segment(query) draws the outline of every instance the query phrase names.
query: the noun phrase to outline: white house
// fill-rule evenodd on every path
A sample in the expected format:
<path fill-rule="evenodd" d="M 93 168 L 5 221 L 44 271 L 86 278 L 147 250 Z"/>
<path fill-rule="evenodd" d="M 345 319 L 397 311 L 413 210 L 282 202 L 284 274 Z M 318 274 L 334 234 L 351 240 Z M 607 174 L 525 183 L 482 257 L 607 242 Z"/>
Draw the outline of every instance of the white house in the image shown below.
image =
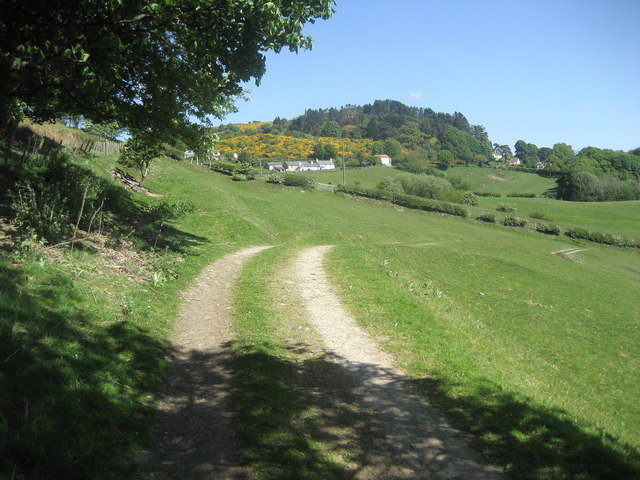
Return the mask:
<path fill-rule="evenodd" d="M 520 159 L 516 157 L 513 157 L 509 159 L 508 162 L 509 165 L 521 165 L 521 163 Z"/>
<path fill-rule="evenodd" d="M 391 166 L 392 164 L 392 160 L 390 156 L 388 155 L 374 155 L 380 159 L 381 165 L 386 166 Z"/>
<path fill-rule="evenodd" d="M 305 171 L 316 171 L 321 169 L 317 162 L 310 162 L 302 161 L 296 171 L 304 172 Z"/>
<path fill-rule="evenodd" d="M 300 161 L 286 160 L 288 161 L 283 162 L 283 165 L 284 171 L 295 171 L 301 166 L 302 162 Z"/>
<path fill-rule="evenodd" d="M 319 170 L 335 170 L 336 167 L 334 163 L 333 159 L 325 160 L 320 160 L 316 159 L 315 163 L 319 166 Z"/>

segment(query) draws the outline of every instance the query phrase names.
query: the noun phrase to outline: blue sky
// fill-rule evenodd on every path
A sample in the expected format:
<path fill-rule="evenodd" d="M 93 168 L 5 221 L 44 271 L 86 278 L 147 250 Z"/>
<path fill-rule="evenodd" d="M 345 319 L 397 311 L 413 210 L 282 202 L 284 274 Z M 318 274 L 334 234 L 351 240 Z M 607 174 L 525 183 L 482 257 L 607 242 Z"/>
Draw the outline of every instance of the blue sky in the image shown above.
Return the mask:
<path fill-rule="evenodd" d="M 471 123 L 484 125 L 492 142 L 513 145 L 519 138 L 542 147 L 564 141 L 578 150 L 587 146 L 625 150 L 640 147 L 640 0 L 411 0 L 338 0 L 335 16 L 305 28 L 305 32 L 314 38 L 314 49 L 297 53 L 267 54 L 267 71 L 259 87 L 249 83 L 250 101 L 238 101 L 239 111 L 226 117 L 224 123 L 273 120 L 276 116 L 290 119 L 302 114 L 306 108 L 325 108 L 372 103 L 375 99 L 392 99 L 411 105 L 449 113 L 462 112 Z"/>

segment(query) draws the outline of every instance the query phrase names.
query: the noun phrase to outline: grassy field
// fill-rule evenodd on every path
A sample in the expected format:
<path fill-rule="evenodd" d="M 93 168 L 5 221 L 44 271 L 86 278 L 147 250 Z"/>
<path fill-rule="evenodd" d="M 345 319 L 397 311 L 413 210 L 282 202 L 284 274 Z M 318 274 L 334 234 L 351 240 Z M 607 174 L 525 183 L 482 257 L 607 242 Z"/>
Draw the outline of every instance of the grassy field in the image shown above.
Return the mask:
<path fill-rule="evenodd" d="M 385 203 L 253 182 L 235 182 L 204 167 L 162 160 L 154 164 L 145 185 L 153 192 L 167 195 L 160 200 L 132 194 L 131 205 L 152 205 L 164 202 L 189 202 L 196 210 L 171 222 L 158 235 L 158 251 L 143 262 L 124 261 L 134 280 L 118 276 L 89 252 L 63 253 L 60 261 L 25 252 L 19 267 L 3 261 L 4 280 L 0 307 L 5 318 L 14 318 L 13 334 L 23 339 L 19 353 L 3 343 L 2 358 L 30 362 L 34 357 L 43 370 L 30 370 L 14 382 L 16 400 L 9 429 L 39 418 L 10 458 L 23 458 L 38 441 L 62 445 L 67 435 L 76 435 L 79 442 L 46 460 L 53 475 L 65 475 L 80 462 L 89 476 L 108 478 L 132 474 L 127 459 L 144 446 L 151 398 L 164 364 L 161 353 L 169 337 L 179 294 L 206 263 L 244 245 L 268 244 L 277 246 L 250 263 L 238 291 L 238 372 L 254 372 L 252 377 L 243 374 L 243 393 L 237 400 L 244 430 L 240 432 L 248 452 L 247 462 L 264 478 L 283 478 L 283 465 L 297 465 L 294 471 L 310 472 L 306 478 L 350 478 L 336 457 L 331 440 L 314 436 L 314 429 L 297 421 L 275 426 L 273 410 L 284 419 L 308 415 L 307 399 L 299 391 L 310 379 L 300 377 L 278 328 L 265 328 L 283 316 L 271 286 L 283 281 L 279 273 L 289 255 L 303 245 L 336 244 L 328 264 L 333 279 L 351 313 L 391 351 L 420 388 L 428 392 L 451 418 L 474 436 L 477 447 L 517 478 L 636 478 L 640 471 L 640 417 L 638 377 L 640 373 L 640 334 L 637 323 L 640 292 L 639 251 L 582 243 L 461 219 L 398 208 Z M 588 204 L 548 201 L 549 214 L 554 220 L 607 231 L 633 233 L 639 203 Z M 496 208 L 492 202 L 517 203 L 520 215 L 548 205 L 544 199 L 480 198 L 482 210 Z M 347 176 L 367 187 L 395 171 L 389 168 L 347 170 Z M 545 191 L 546 183 L 518 176 L 516 191 Z M 269 453 L 269 438 L 256 424 L 277 435 L 285 446 L 276 454 Z M 83 160 L 90 168 L 104 172 L 115 160 L 111 157 Z M 318 181 L 340 183 L 342 172 L 308 174 Z M 76 398 L 88 399 L 83 407 L 63 408 L 57 398 Z M 566 259 L 551 253 L 571 246 L 589 249 Z M 263 378 L 278 380 L 278 391 L 264 390 Z M 37 332 L 27 325 L 32 315 L 40 318 Z M 97 419 L 90 416 L 97 404 L 104 415 Z M 48 398 L 33 411 L 34 398 Z M 81 424 L 78 434 L 62 427 Z M 45 366 L 50 358 L 58 358 L 49 371 Z M 119 443 L 119 427 L 129 434 Z M 95 437 L 94 425 L 101 425 L 100 437 Z M 331 367 L 323 363 L 318 370 L 326 373 Z M 2 472 L 11 472 L 12 464 L 5 463 Z"/>
<path fill-rule="evenodd" d="M 457 167 L 447 170 L 447 176 L 457 176 L 466 180 L 472 184 L 475 190 L 502 194 L 517 193 L 533 193 L 541 195 L 548 190 L 555 188 L 555 179 L 543 177 L 537 175 L 506 169 L 492 169 L 473 167 Z"/>

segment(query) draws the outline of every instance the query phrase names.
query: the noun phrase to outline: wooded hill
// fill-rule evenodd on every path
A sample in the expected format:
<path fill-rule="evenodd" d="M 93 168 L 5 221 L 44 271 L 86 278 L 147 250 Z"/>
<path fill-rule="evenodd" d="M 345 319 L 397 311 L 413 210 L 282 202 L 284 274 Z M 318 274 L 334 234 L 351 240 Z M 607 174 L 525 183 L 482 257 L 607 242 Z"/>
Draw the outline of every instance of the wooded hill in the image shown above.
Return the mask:
<path fill-rule="evenodd" d="M 483 126 L 470 124 L 464 115 L 458 112 L 452 114 L 437 112 L 429 108 L 409 107 L 396 100 L 377 100 L 372 104 L 362 106 L 348 105 L 340 108 L 316 109 L 307 109 L 304 114 L 291 120 L 278 117 L 270 124 L 261 124 L 252 131 L 232 125 L 222 125 L 218 130 L 222 137 L 221 149 L 227 147 L 229 138 L 253 134 L 272 134 L 297 138 L 323 143 L 323 138 L 341 138 L 349 140 L 368 140 L 372 143 L 365 142 L 366 154 L 386 153 L 405 162 L 434 162 L 444 159 L 452 163 L 454 159 L 463 162 L 487 163 L 492 157 L 492 145 Z M 294 154 L 293 158 L 302 153 L 300 148 Z"/>

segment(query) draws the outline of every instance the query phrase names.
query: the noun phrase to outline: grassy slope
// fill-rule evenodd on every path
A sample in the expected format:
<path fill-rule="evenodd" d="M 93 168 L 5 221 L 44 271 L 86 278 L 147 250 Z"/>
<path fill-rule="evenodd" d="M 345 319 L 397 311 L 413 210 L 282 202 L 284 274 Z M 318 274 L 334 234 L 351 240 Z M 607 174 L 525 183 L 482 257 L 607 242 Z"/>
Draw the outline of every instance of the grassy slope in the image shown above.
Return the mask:
<path fill-rule="evenodd" d="M 234 182 L 201 166 L 162 161 L 155 165 L 146 184 L 149 190 L 166 193 L 169 200 L 192 201 L 199 210 L 172 223 L 173 233 L 180 240 L 181 274 L 177 281 L 159 286 L 160 296 L 122 285 L 120 302 L 107 299 L 106 314 L 87 314 L 96 327 L 108 330 L 125 324 L 161 349 L 178 302 L 174 292 L 185 287 L 205 263 L 243 245 L 270 243 L 291 250 L 307 244 L 336 244 L 330 265 L 335 280 L 356 317 L 373 331 L 390 338 L 386 344 L 425 388 L 438 393 L 442 406 L 477 434 L 488 455 L 503 455 L 519 442 L 523 447 L 510 457 L 512 472 L 528 478 L 551 478 L 571 474 L 594 478 L 584 460 L 602 452 L 603 443 L 616 450 L 602 461 L 624 465 L 618 458 L 625 442 L 633 446 L 627 458 L 638 458 L 640 414 L 636 405 L 640 335 L 634 320 L 639 313 L 633 299 L 640 297 L 637 251 L 617 249 L 590 244 L 577 264 L 549 253 L 577 245 L 569 240 L 395 208 L 389 205 L 320 192 L 307 192 L 256 182 Z M 72 304 L 85 311 L 103 282 L 87 268 L 75 290 L 81 298 Z M 113 320 L 130 304 L 134 313 L 125 323 Z M 581 447 L 579 459 L 573 458 L 575 441 L 594 446 L 591 451 Z M 136 411 L 113 406 L 122 418 Z M 159 365 L 144 364 L 141 368 L 157 374 Z M 125 356 L 141 343 L 132 342 L 124 347 Z M 122 385 L 133 371 L 123 369 L 122 374 Z M 109 166 L 108 158 L 97 161 L 101 169 Z M 535 458 L 527 448 L 541 453 Z M 623 466 L 616 474 L 624 476 Z"/>

